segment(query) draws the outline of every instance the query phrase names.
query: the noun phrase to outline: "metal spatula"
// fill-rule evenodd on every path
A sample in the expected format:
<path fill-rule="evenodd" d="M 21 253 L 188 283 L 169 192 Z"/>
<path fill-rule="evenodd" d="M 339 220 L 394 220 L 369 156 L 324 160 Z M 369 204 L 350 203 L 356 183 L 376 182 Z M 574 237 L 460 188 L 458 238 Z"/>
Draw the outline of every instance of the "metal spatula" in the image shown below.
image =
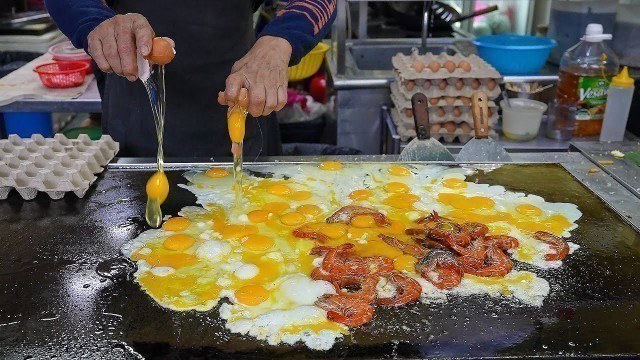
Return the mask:
<path fill-rule="evenodd" d="M 436 140 L 430 137 L 430 129 L 427 97 L 421 93 L 417 93 L 413 95 L 411 100 L 415 125 L 417 136 L 404 148 L 399 157 L 399 161 L 403 162 L 420 161 L 454 161 L 453 157 L 443 144 Z"/>
<path fill-rule="evenodd" d="M 470 140 L 462 149 L 457 156 L 456 161 L 461 162 L 508 162 L 512 161 L 510 155 L 497 143 L 492 139 L 488 137 L 488 96 L 483 92 L 475 92 L 472 97 L 472 113 L 474 122 L 475 138 Z"/>

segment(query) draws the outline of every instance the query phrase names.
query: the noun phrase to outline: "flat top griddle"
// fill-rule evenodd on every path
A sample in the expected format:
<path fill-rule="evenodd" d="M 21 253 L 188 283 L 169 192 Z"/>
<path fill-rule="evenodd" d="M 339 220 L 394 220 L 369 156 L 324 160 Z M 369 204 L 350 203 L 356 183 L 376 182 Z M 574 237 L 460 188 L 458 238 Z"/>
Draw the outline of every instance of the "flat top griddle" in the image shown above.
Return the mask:
<path fill-rule="evenodd" d="M 145 198 L 143 189 L 150 171 L 107 169 L 83 200 L 70 195 L 56 202 L 40 195 L 33 201 L 25 202 L 15 193 L 0 204 L 0 358 L 19 359 L 58 356 L 62 358 L 149 358 L 180 359 L 281 357 L 294 358 L 469 357 L 557 356 L 561 355 L 594 356 L 606 355 L 629 356 L 640 354 L 640 235 L 561 166 L 550 164 L 507 165 L 486 174 L 480 173 L 471 178 L 483 183 L 502 185 L 511 190 L 537 194 L 552 202 L 573 202 L 584 213 L 571 239 L 582 246 L 560 269 L 542 270 L 518 262 L 516 269 L 533 271 L 550 282 L 551 292 L 541 308 L 526 306 L 514 301 L 486 296 L 454 297 L 446 304 L 412 305 L 403 309 L 378 309 L 374 320 L 339 342 L 329 352 L 312 351 L 301 345 L 270 346 L 257 340 L 227 332 L 216 308 L 208 312 L 176 312 L 160 307 L 135 284 L 128 273 L 121 271 L 108 278 L 98 275 L 96 269 L 118 256 L 120 246 L 147 228 L 143 218 Z M 172 185 L 169 200 L 162 206 L 165 213 L 174 215 L 184 206 L 195 204 L 195 196 L 175 184 L 185 182 L 181 171 L 168 171 L 168 177 Z"/>

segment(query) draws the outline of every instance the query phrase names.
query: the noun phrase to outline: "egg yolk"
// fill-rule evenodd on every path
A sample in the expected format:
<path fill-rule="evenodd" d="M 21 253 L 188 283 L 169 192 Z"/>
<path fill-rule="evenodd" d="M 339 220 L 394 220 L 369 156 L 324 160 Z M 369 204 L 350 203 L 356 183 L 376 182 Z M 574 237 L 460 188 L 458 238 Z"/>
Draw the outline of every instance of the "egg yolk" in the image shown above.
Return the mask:
<path fill-rule="evenodd" d="M 211 178 L 220 178 L 228 176 L 231 173 L 227 170 L 222 168 L 212 168 L 208 170 L 207 170 L 205 174 L 207 176 Z"/>
<path fill-rule="evenodd" d="M 279 196 L 285 196 L 289 195 L 292 191 L 292 190 L 289 186 L 282 184 L 276 184 L 271 186 L 267 189 L 267 193 Z"/>
<path fill-rule="evenodd" d="M 410 191 L 410 190 L 409 186 L 403 183 L 397 182 L 391 182 L 384 185 L 384 190 L 390 193 L 406 193 Z"/>
<path fill-rule="evenodd" d="M 164 172 L 156 172 L 151 176 L 147 182 L 146 187 L 146 191 L 147 195 L 150 199 L 154 199 L 162 203 L 166 200 L 169 192 L 169 185 L 168 180 Z"/>
<path fill-rule="evenodd" d="M 223 237 L 228 238 L 236 238 L 243 237 L 248 235 L 258 233 L 258 228 L 253 225 L 224 225 L 217 229 L 217 230 Z"/>
<path fill-rule="evenodd" d="M 384 204 L 395 208 L 402 209 L 408 209 L 412 207 L 414 203 L 420 200 L 420 197 L 414 194 L 405 194 L 399 193 L 401 194 L 393 194 L 384 200 L 383 201 Z"/>
<path fill-rule="evenodd" d="M 527 204 L 521 204 L 516 207 L 516 211 L 523 215 L 534 216 L 539 216 L 542 214 L 542 210 L 539 208 L 533 205 Z"/>
<path fill-rule="evenodd" d="M 353 191 L 348 195 L 351 200 L 358 201 L 366 200 L 369 198 L 373 195 L 371 191 L 363 189 L 358 189 L 360 190 L 355 190 Z"/>
<path fill-rule="evenodd" d="M 480 196 L 467 197 L 463 195 L 458 194 L 446 193 L 438 193 L 438 199 L 441 203 L 449 205 L 454 207 L 458 209 L 473 210 L 478 209 L 490 209 L 494 207 L 495 203 L 492 199 L 486 197 Z"/>
<path fill-rule="evenodd" d="M 395 176 L 406 176 L 411 174 L 410 170 L 407 169 L 407 168 L 400 166 L 393 166 L 388 169 L 388 173 Z"/>
<path fill-rule="evenodd" d="M 242 245 L 246 248 L 253 251 L 264 251 L 270 249 L 274 245 L 274 241 L 272 238 L 265 236 L 256 234 L 252 234 L 244 238 L 243 239 Z"/>
<path fill-rule="evenodd" d="M 301 205 L 296 208 L 296 212 L 306 215 L 312 216 L 316 216 L 322 213 L 322 209 L 319 207 L 315 205 L 311 204 L 303 204 L 305 205 Z"/>
<path fill-rule="evenodd" d="M 186 229 L 191 223 L 191 221 L 185 218 L 181 217 L 174 217 L 169 219 L 162 225 L 162 229 L 166 231 L 181 231 Z"/>
<path fill-rule="evenodd" d="M 317 166 L 322 170 L 326 170 L 331 171 L 342 170 L 343 166 L 340 162 L 330 161 L 325 161 L 321 163 Z"/>
<path fill-rule="evenodd" d="M 296 226 L 301 224 L 305 222 L 306 218 L 305 216 L 297 212 L 290 212 L 285 214 L 281 215 L 280 220 L 282 224 L 289 226 Z"/>
<path fill-rule="evenodd" d="M 374 226 L 375 225 L 375 221 L 373 217 L 369 215 L 358 215 L 353 218 L 350 223 L 353 226 L 359 228 L 370 228 Z"/>
<path fill-rule="evenodd" d="M 338 223 L 333 223 L 329 224 L 326 224 L 321 226 L 319 229 L 320 232 L 325 235 L 332 239 L 336 239 L 341 237 L 345 235 L 347 232 L 346 226 L 342 224 Z"/>
<path fill-rule="evenodd" d="M 267 290 L 263 287 L 259 285 L 247 285 L 242 287 L 235 291 L 235 297 L 239 303 L 249 306 L 255 306 L 265 301 L 269 298 L 269 294 Z"/>
<path fill-rule="evenodd" d="M 408 255 L 401 255 L 393 259 L 394 264 L 394 268 L 399 271 L 403 271 L 415 272 L 415 264 L 417 263 L 417 259 L 415 257 Z"/>
<path fill-rule="evenodd" d="M 442 181 L 442 185 L 445 187 L 452 189 L 456 189 L 465 188 L 467 187 L 467 183 L 464 180 L 456 178 L 447 178 Z"/>
<path fill-rule="evenodd" d="M 264 210 L 270 213 L 277 214 L 279 214 L 289 209 L 290 208 L 289 204 L 288 204 L 284 202 L 272 202 L 264 204 L 263 209 Z"/>
<path fill-rule="evenodd" d="M 189 235 L 181 234 L 175 234 L 167 237 L 163 243 L 163 246 L 167 249 L 177 251 L 184 250 L 189 248 L 195 243 L 195 239 Z"/>
<path fill-rule="evenodd" d="M 242 109 L 236 106 L 231 111 L 228 115 L 228 129 L 230 138 L 232 142 L 239 143 L 243 141 L 245 134 L 245 130 L 246 112 Z"/>
<path fill-rule="evenodd" d="M 255 210 L 248 213 L 247 216 L 250 221 L 254 223 L 260 223 L 268 221 L 269 214 L 270 213 L 264 210 Z"/>
<path fill-rule="evenodd" d="M 295 191 L 288 196 L 288 198 L 294 201 L 303 201 L 308 199 L 312 197 L 312 193 L 308 191 Z"/>

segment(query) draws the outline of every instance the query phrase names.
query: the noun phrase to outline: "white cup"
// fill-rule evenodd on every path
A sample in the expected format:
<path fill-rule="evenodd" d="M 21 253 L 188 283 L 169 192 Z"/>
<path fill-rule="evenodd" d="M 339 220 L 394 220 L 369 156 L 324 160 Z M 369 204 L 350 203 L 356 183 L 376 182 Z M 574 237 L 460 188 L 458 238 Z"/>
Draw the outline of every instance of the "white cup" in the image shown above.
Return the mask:
<path fill-rule="evenodd" d="M 543 113 L 547 110 L 547 105 L 541 102 L 529 99 L 519 98 L 509 98 L 511 106 L 510 108 L 503 99 L 500 103 L 502 110 L 502 116 L 503 122 L 502 127 L 504 135 L 510 139 L 518 141 L 526 141 L 531 140 L 537 137 L 539 130 Z"/>

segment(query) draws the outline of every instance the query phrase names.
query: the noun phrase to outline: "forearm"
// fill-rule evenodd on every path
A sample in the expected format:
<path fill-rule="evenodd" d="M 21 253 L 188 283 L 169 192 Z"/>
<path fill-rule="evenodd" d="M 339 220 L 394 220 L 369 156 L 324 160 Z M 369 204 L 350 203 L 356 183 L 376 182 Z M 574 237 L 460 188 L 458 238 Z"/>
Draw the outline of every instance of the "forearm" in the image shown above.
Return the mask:
<path fill-rule="evenodd" d="M 88 46 L 87 39 L 88 34 L 102 22 L 114 16 L 115 12 L 108 7 L 100 0 L 44 0 L 49 13 L 61 31 L 71 40 L 75 47 L 87 50 Z"/>
<path fill-rule="evenodd" d="M 337 0 L 293 0 L 288 3 L 285 9 L 278 14 L 270 23 L 266 25 L 260 36 L 274 36 L 283 38 L 289 42 L 292 48 L 291 65 L 298 63 L 302 57 L 314 47 L 329 32 L 331 25 L 335 18 Z"/>

